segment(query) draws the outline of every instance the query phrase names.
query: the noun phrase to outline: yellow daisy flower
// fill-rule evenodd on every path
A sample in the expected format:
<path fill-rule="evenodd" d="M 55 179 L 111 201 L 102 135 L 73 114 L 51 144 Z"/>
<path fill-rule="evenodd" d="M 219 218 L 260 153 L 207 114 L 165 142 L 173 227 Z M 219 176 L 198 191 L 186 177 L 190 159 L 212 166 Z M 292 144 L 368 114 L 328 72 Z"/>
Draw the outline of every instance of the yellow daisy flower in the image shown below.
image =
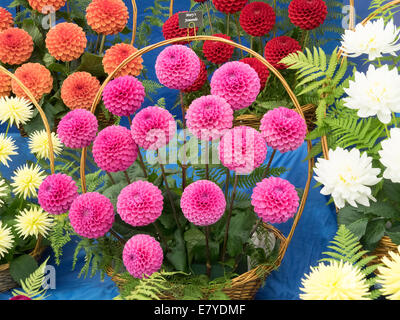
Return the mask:
<path fill-rule="evenodd" d="M 385 256 L 381 261 L 383 264 L 383 266 L 378 267 L 378 278 L 377 283 L 382 284 L 382 290 L 383 295 L 387 296 L 386 298 L 390 300 L 400 300 L 400 253 L 399 255 L 400 249 L 400 245 L 398 248 L 398 252 L 390 251 L 389 254 L 391 259 Z"/>
<path fill-rule="evenodd" d="M 341 262 L 333 261 L 328 264 L 321 263 L 316 267 L 311 267 L 311 273 L 305 276 L 302 280 L 303 287 L 299 289 L 304 293 L 300 294 L 300 299 L 305 300 L 369 300 L 369 287 L 366 281 L 365 276 L 361 273 L 360 269 L 347 262 L 339 261 Z"/>
<path fill-rule="evenodd" d="M 23 98 L 15 97 L 0 97 L 0 122 L 1 124 L 5 122 L 9 121 L 11 127 L 14 122 L 18 126 L 21 124 L 25 124 L 32 118 L 33 114 L 33 110 L 29 101 Z"/>
<path fill-rule="evenodd" d="M 1 220 L 0 222 L 0 258 L 1 258 L 12 248 L 13 244 L 14 243 L 12 234 L 11 229 L 2 224 Z"/>
<path fill-rule="evenodd" d="M 8 167 L 8 162 L 11 158 L 9 157 L 12 155 L 17 155 L 18 153 L 14 151 L 17 149 L 16 144 L 15 146 L 14 141 L 11 137 L 7 137 L 3 134 L 0 134 L 0 163 L 1 163 Z"/>
<path fill-rule="evenodd" d="M 12 181 L 11 185 L 13 188 L 13 192 L 17 195 L 21 196 L 25 199 L 28 197 L 37 197 L 37 190 L 41 184 L 45 177 L 45 174 L 38 165 L 31 165 L 30 167 L 26 164 L 23 166 L 17 168 L 14 172 L 14 176 L 12 177 Z"/>
<path fill-rule="evenodd" d="M 44 130 L 36 131 L 31 134 L 29 138 L 29 147 L 32 153 L 34 153 L 38 158 L 43 159 L 49 159 L 49 142 L 48 135 L 45 129 Z M 52 132 L 51 134 L 54 153 L 55 155 L 59 155 L 62 149 L 62 145 L 56 133 Z"/>
<path fill-rule="evenodd" d="M 2 199 L 1 198 L 6 196 L 7 194 L 7 187 L 4 180 L 2 179 L 0 179 L 0 209 L 4 203 Z"/>
<path fill-rule="evenodd" d="M 45 236 L 47 235 L 50 228 L 53 224 L 53 219 L 48 213 L 43 211 L 40 207 L 33 206 L 29 209 L 24 209 L 15 219 L 16 223 L 15 227 L 19 235 L 24 239 L 29 236 L 35 236 L 36 238 L 40 235 Z"/>

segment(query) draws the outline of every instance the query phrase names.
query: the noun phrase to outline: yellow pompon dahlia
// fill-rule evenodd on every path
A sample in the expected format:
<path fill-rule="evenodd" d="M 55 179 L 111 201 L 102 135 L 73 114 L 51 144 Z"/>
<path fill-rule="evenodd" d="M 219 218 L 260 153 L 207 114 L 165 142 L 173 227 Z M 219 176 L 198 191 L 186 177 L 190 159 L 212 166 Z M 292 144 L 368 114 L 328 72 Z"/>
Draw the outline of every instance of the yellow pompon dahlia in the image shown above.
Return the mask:
<path fill-rule="evenodd" d="M 15 123 L 16 126 L 18 126 L 21 124 L 25 124 L 32 118 L 33 112 L 31 103 L 27 100 L 23 98 L 15 97 L 0 97 L 0 123 L 9 122 L 11 127 Z"/>
<path fill-rule="evenodd" d="M 10 228 L 5 225 L 2 224 L 2 221 L 0 221 L 0 260 L 12 247 L 14 242 L 13 239 L 14 239 Z"/>
<path fill-rule="evenodd" d="M 9 96 L 11 92 L 11 77 L 10 77 L 2 72 L 0 72 L 0 97 Z"/>
<path fill-rule="evenodd" d="M 10 160 L 10 156 L 19 154 L 16 151 L 17 148 L 15 144 L 13 139 L 10 137 L 6 137 L 5 134 L 0 134 L 0 163 L 8 167 L 8 161 Z"/>
<path fill-rule="evenodd" d="M 4 202 L 1 198 L 5 198 L 3 197 L 7 196 L 7 193 L 8 189 L 6 184 L 4 180 L 0 178 L 0 209 L 4 203 Z"/>
<path fill-rule="evenodd" d="M 58 10 L 65 5 L 66 1 L 67 0 L 28 0 L 29 4 L 32 8 L 33 9 L 41 13 L 47 14 L 48 13 L 50 8 L 55 10 L 56 11 Z"/>
<path fill-rule="evenodd" d="M 86 7 L 86 19 L 89 26 L 97 33 L 105 35 L 109 35 L 116 34 L 122 31 L 125 27 L 128 21 L 129 15 L 128 10 L 125 4 L 122 0 L 94 0 Z"/>
<path fill-rule="evenodd" d="M 53 224 L 53 218 L 46 212 L 41 208 L 37 206 L 32 206 L 31 208 L 22 210 L 16 217 L 15 220 L 16 222 L 15 227 L 19 235 L 25 239 L 29 236 L 35 236 L 36 238 L 40 235 L 45 237 Z"/>
<path fill-rule="evenodd" d="M 12 177 L 12 181 L 11 186 L 13 187 L 13 191 L 16 195 L 21 196 L 25 199 L 28 197 L 37 197 L 37 190 L 45 178 L 45 174 L 38 165 L 34 165 L 28 166 L 26 163 L 25 165 L 17 168 L 14 172 L 14 176 Z"/>
<path fill-rule="evenodd" d="M 369 300 L 369 287 L 366 281 L 365 276 L 361 273 L 360 269 L 347 262 L 339 261 L 341 262 L 333 261 L 328 264 L 321 263 L 316 267 L 311 267 L 311 273 L 305 276 L 302 280 L 303 287 L 299 289 L 304 293 L 300 294 L 300 299 L 305 300 Z"/>
<path fill-rule="evenodd" d="M 118 43 L 106 50 L 105 54 L 102 61 L 105 72 L 109 74 L 115 70 L 124 60 L 139 50 L 129 44 L 123 43 Z M 115 78 L 127 75 L 138 76 L 141 72 L 143 68 L 143 57 L 139 56 L 127 64 L 114 75 L 114 79 Z"/>
<path fill-rule="evenodd" d="M 398 248 L 398 252 L 390 251 L 389 254 L 391 259 L 385 256 L 381 261 L 383 264 L 383 266 L 378 267 L 378 278 L 377 282 L 383 286 L 381 290 L 384 296 L 385 295 L 387 299 L 392 300 L 400 300 L 400 245 Z"/>
<path fill-rule="evenodd" d="M 37 158 L 42 159 L 49 159 L 50 154 L 49 151 L 50 150 L 49 145 L 49 141 L 47 132 L 44 128 L 43 130 L 33 132 L 29 137 L 29 148 L 33 154 L 35 154 Z M 57 133 L 51 132 L 54 155 L 59 155 L 62 150 L 62 144 L 58 137 Z"/>

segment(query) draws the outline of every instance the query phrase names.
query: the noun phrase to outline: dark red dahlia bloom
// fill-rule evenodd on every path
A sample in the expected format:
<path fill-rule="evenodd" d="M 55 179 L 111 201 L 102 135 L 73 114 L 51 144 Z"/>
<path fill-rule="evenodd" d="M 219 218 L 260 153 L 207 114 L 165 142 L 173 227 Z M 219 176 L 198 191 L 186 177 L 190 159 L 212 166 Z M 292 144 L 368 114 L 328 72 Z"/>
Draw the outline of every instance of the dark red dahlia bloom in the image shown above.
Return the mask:
<path fill-rule="evenodd" d="M 276 17 L 275 13 L 273 9 L 269 4 L 262 2 L 253 2 L 246 5 L 243 9 L 241 13 L 239 18 L 240 24 L 245 32 L 252 36 L 263 36 L 271 31 L 274 26 L 276 21 Z"/>
<path fill-rule="evenodd" d="M 205 57 L 211 62 L 217 64 L 221 64 L 227 62 L 232 56 L 234 52 L 234 47 L 228 44 L 221 42 L 210 40 L 206 40 L 203 45 L 203 52 Z M 212 36 L 223 38 L 227 40 L 231 40 L 231 38 L 224 34 L 215 34 Z"/>
<path fill-rule="evenodd" d="M 269 69 L 260 61 L 256 58 L 245 58 L 241 60 L 240 61 L 245 63 L 251 66 L 257 73 L 260 79 L 260 92 L 264 90 L 267 80 L 270 74 Z"/>
<path fill-rule="evenodd" d="M 326 18 L 327 14 L 327 6 L 323 0 L 293 0 L 289 5 L 288 11 L 289 17 L 292 23 L 302 29 L 306 30 L 310 30 L 314 29 L 323 24 Z"/>
<path fill-rule="evenodd" d="M 301 47 L 298 41 L 290 37 L 286 36 L 281 36 L 272 39 L 268 41 L 265 47 L 265 57 L 268 62 L 278 69 L 286 69 L 288 66 L 279 62 L 284 58 L 290 54 L 301 50 Z"/>
<path fill-rule="evenodd" d="M 24 295 L 16 295 L 18 296 L 14 296 L 9 299 L 10 300 L 32 300 L 32 299 Z"/>
<path fill-rule="evenodd" d="M 162 28 L 162 32 L 165 39 L 167 40 L 175 38 L 188 36 L 188 29 L 182 28 L 179 27 L 179 13 L 181 13 L 182 12 L 177 12 L 165 21 Z M 189 36 L 194 36 L 195 32 L 193 28 L 189 29 Z M 185 41 L 181 41 L 179 42 L 174 43 L 176 44 L 186 44 L 189 42 Z M 198 30 L 198 27 L 196 27 L 196 34 Z"/>
<path fill-rule="evenodd" d="M 242 10 L 246 4 L 247 4 L 248 0 L 212 0 L 213 3 L 217 10 L 227 14 L 230 13 L 230 14 L 238 12 Z"/>

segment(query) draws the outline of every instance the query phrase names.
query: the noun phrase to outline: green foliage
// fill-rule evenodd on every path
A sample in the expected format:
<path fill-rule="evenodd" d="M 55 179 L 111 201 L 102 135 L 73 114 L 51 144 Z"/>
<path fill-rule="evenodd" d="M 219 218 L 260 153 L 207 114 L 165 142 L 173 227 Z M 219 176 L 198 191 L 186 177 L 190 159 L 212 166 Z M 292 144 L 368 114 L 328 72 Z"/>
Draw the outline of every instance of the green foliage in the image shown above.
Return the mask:
<path fill-rule="evenodd" d="M 400 4 L 396 4 L 385 10 L 383 10 L 384 6 L 393 1 L 391 0 L 372 0 L 369 6 L 369 10 L 372 11 L 379 10 L 378 14 L 372 19 L 378 19 L 383 18 L 385 22 L 387 22 L 392 19 L 394 18 L 395 14 L 399 12 L 398 8 L 400 7 Z"/>
<path fill-rule="evenodd" d="M 62 215 L 56 216 L 54 220 L 55 222 L 51 230 L 48 238 L 50 242 L 50 245 L 53 251 L 56 264 L 59 265 L 60 263 L 60 258 L 62 257 L 63 251 L 64 246 L 71 241 L 71 236 L 75 234 L 73 229 L 68 220 L 67 213 Z"/>
<path fill-rule="evenodd" d="M 36 260 L 30 255 L 25 254 L 20 256 L 16 258 L 12 261 L 10 263 L 10 273 L 14 281 L 19 282 L 17 283 L 21 284 L 22 280 L 28 277 L 33 271 L 37 269 L 38 266 Z"/>

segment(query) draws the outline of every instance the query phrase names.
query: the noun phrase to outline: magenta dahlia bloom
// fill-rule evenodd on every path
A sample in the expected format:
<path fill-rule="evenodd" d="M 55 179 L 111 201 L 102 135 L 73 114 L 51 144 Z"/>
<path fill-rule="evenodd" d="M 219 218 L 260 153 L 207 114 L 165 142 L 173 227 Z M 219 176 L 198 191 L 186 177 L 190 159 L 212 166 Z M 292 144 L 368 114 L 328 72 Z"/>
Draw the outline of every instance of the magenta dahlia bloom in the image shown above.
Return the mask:
<path fill-rule="evenodd" d="M 74 180 L 69 176 L 65 174 L 58 173 L 50 175 L 44 179 L 39 188 L 38 193 L 38 201 L 40 205 L 43 209 L 49 213 L 57 215 L 65 213 L 68 211 L 72 203 L 78 195 L 78 188 Z"/>
<path fill-rule="evenodd" d="M 161 190 L 150 182 L 138 180 L 129 185 L 122 190 L 118 197 L 117 204 L 117 211 L 123 221 L 133 226 L 145 226 L 154 222 L 161 215 L 163 208 L 163 198 Z"/>
<path fill-rule="evenodd" d="M 109 82 L 105 87 L 102 95 L 105 106 L 112 114 L 119 116 L 129 116 L 135 113 L 141 106 L 144 101 L 146 95 L 144 87 L 140 81 L 131 75 L 119 77 Z"/>
<path fill-rule="evenodd" d="M 58 125 L 57 129 L 57 133 L 62 143 L 68 147 L 77 149 L 87 147 L 93 142 L 96 136 L 98 128 L 98 122 L 96 116 L 89 111 L 84 109 L 76 109 L 67 113 L 61 120 Z"/>
<path fill-rule="evenodd" d="M 220 138 L 228 129 L 232 128 L 233 122 L 233 111 L 230 105 L 226 101 L 225 99 L 218 96 L 210 95 L 206 96 L 203 96 L 194 100 L 189 107 L 186 114 L 186 124 L 191 133 L 202 140 L 214 140 Z"/>
<path fill-rule="evenodd" d="M 82 237 L 94 239 L 104 236 L 112 227 L 114 220 L 114 207 L 109 199 L 101 194 L 96 192 L 90 192 L 78 196 L 71 205 L 69 212 L 69 217 L 71 225 L 76 233 Z"/>
<path fill-rule="evenodd" d="M 123 262 L 128 272 L 134 277 L 140 279 L 149 277 L 155 272 L 159 271 L 163 262 L 163 251 L 159 243 L 151 236 L 143 234 L 138 234 L 129 239 L 125 245 L 123 251 Z"/>
<path fill-rule="evenodd" d="M 113 172 L 124 171 L 130 167 L 136 160 L 138 153 L 138 148 L 133 140 L 129 129 L 119 126 L 114 125 L 106 128 L 100 131 L 93 144 L 93 156 L 96 163 L 103 171 Z"/>
<path fill-rule="evenodd" d="M 175 135 L 176 129 L 176 124 L 172 115 L 165 109 L 156 106 L 152 106 L 141 110 L 137 113 L 132 122 L 131 129 L 131 134 L 133 139 L 138 146 L 146 150 L 156 150 L 168 144 L 171 138 Z"/>
<path fill-rule="evenodd" d="M 286 180 L 276 177 L 270 177 L 258 182 L 253 190 L 251 198 L 251 203 L 254 207 L 255 213 L 266 223 L 282 223 L 293 217 L 297 210 L 299 205 L 299 199 L 298 194 L 294 186 Z"/>
<path fill-rule="evenodd" d="M 230 170 L 234 171 L 238 174 L 249 174 L 256 168 L 262 165 L 266 158 L 267 152 L 267 147 L 265 141 L 260 132 L 253 128 L 246 126 L 238 126 L 226 132 L 219 142 L 219 158 L 222 164 Z"/>
<path fill-rule="evenodd" d="M 235 61 L 231 62 L 227 62 L 215 71 L 211 79 L 211 94 L 223 97 L 232 107 L 235 110 L 243 109 L 251 105 L 256 99 L 260 91 L 260 80 L 256 71 L 247 64 L 239 61 Z"/>
<path fill-rule="evenodd" d="M 267 145 L 283 153 L 297 149 L 303 144 L 307 133 L 307 126 L 305 120 L 294 110 L 282 107 L 279 107 L 268 112 L 264 115 L 261 121 L 260 127 L 261 135 L 265 138 Z"/>
<path fill-rule="evenodd" d="M 194 84 L 200 73 L 200 60 L 193 50 L 183 45 L 173 45 L 164 49 L 157 57 L 155 67 L 156 75 L 161 84 L 171 89 L 183 90 Z"/>
<path fill-rule="evenodd" d="M 225 197 L 223 191 L 213 182 L 206 180 L 199 180 L 186 187 L 181 198 L 181 206 L 184 216 L 192 223 L 198 226 L 206 226 L 214 224 L 221 218 L 225 211 L 226 205 Z"/>

